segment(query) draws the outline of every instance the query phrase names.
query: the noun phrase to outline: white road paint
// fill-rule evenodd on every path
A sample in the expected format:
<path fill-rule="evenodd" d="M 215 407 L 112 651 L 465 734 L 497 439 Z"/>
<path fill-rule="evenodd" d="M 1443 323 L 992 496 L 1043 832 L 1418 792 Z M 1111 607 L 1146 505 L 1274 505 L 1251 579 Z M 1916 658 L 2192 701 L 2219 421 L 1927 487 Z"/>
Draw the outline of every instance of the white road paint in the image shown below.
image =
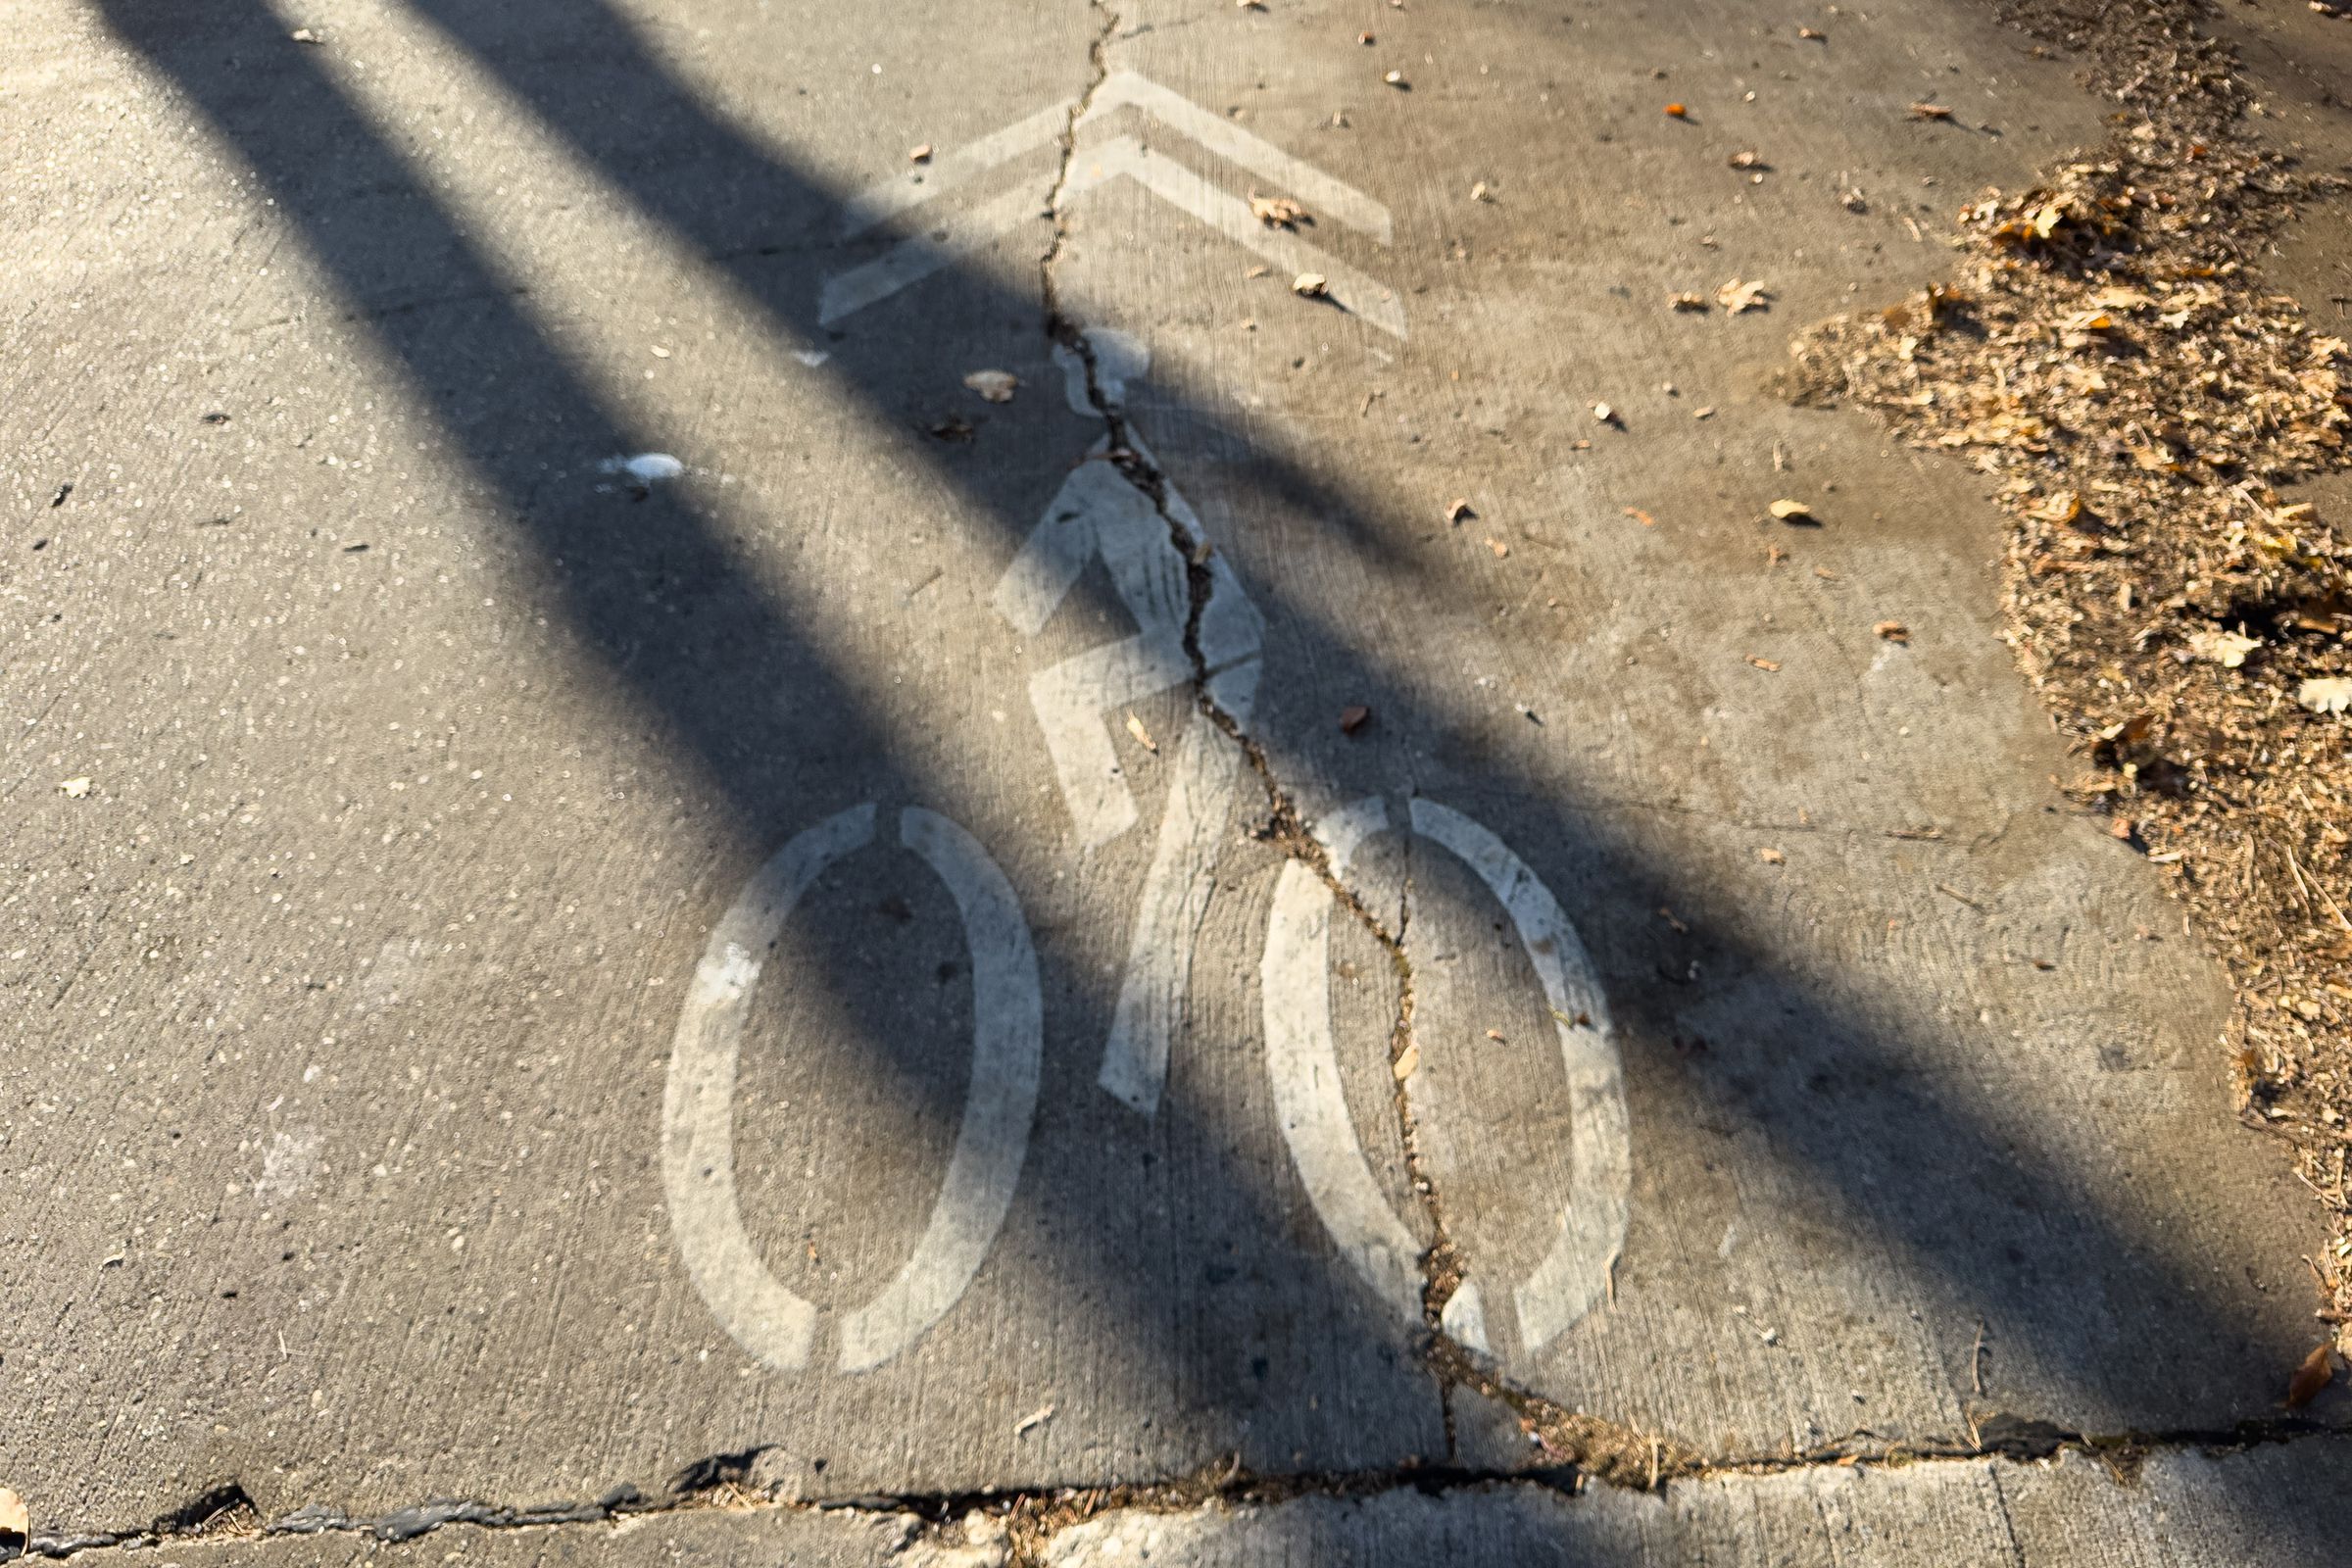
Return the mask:
<path fill-rule="evenodd" d="M 1065 481 L 999 582 L 992 601 L 999 613 L 1025 636 L 1042 631 L 1092 559 L 1100 557 L 1139 629 L 1134 637 L 1093 649 L 1035 673 L 1030 697 L 1082 850 L 1093 851 L 1126 833 L 1140 818 L 1104 713 L 1194 679 L 1183 638 L 1190 610 L 1186 557 L 1169 531 L 1171 516 L 1189 541 L 1205 542 L 1205 526 L 1180 495 L 1166 492 L 1167 516 L 1109 461 L 1106 436 Z M 1241 748 L 1202 714 L 1195 713 L 1174 753 L 1159 834 L 1143 886 L 1129 955 L 1099 1079 L 1103 1090 L 1148 1116 L 1156 1110 L 1187 999 L 1194 942 L 1214 887 L 1214 869 L 1238 788 Z M 1220 553 L 1204 565 L 1211 581 L 1198 635 L 1212 697 L 1223 711 L 1245 724 L 1253 710 L 1264 623 Z M 1149 362 L 1140 341 L 1103 334 L 1094 338 L 1099 382 L 1111 398 Z M 1082 375 L 1065 361 L 1066 394 L 1077 411 L 1093 415 Z M 1129 441 L 1148 465 L 1153 461 L 1131 431 Z"/>
<path fill-rule="evenodd" d="M 1277 1120 L 1310 1200 L 1340 1251 L 1384 1303 L 1408 1322 L 1421 1322 L 1423 1291 L 1419 1260 L 1425 1250 L 1382 1195 L 1347 1106 L 1334 1040 L 1328 981 L 1328 936 L 1333 898 L 1309 866 L 1293 859 L 1284 866 L 1273 898 L 1260 975 L 1269 1075 Z M 1318 827 L 1334 874 L 1344 876 L 1358 843 L 1388 827 L 1385 804 L 1373 797 L 1329 816 Z"/>
<path fill-rule="evenodd" d="M 825 280 L 819 292 L 819 323 L 828 326 L 934 274 L 1022 223 L 1043 218 L 1034 193 L 1016 190 L 996 197 L 978 209 L 948 219 L 936 225 L 934 233 L 904 239 L 873 261 Z"/>
<path fill-rule="evenodd" d="M 872 842 L 876 808 L 868 803 L 838 813 L 796 836 L 760 868 L 714 927 L 691 985 L 675 1035 L 663 1104 L 663 1181 L 673 1236 L 698 1292 L 731 1337 L 769 1368 L 799 1371 L 810 1363 L 818 1309 L 773 1277 L 744 1229 L 736 1191 L 732 1138 L 733 1101 L 746 1015 L 764 961 L 792 909 L 827 864 Z M 948 887 L 962 917 L 973 965 L 975 1029 L 973 1068 L 959 1136 L 927 1229 L 897 1278 L 871 1301 L 843 1318 L 839 1365 L 846 1372 L 870 1371 L 912 1343 L 960 1299 L 1003 1223 L 1026 1150 L 1038 1088 L 1042 1039 L 1042 1001 L 1028 926 L 1011 887 L 974 839 L 941 816 L 912 807 L 901 814 L 901 842 L 923 858 Z"/>
<path fill-rule="evenodd" d="M 1136 73 L 1119 71 L 1107 77 L 1074 121 L 1077 100 L 1066 100 L 934 159 L 924 170 L 873 185 L 846 204 L 842 238 L 853 239 L 964 185 L 1006 162 L 1082 133 L 1129 108 L 1162 123 L 1223 162 L 1264 177 L 1297 198 L 1312 214 L 1368 235 L 1384 246 L 1394 242 L 1390 211 L 1364 193 Z M 1294 272 L 1317 271 L 1329 278 L 1331 299 L 1398 338 L 1405 336 L 1404 311 L 1392 292 L 1290 231 L 1269 227 L 1250 215 L 1247 204 L 1172 159 L 1153 155 L 1136 134 L 1121 134 L 1097 144 L 1081 144 L 1063 199 L 1072 199 L 1116 177 L 1127 176 L 1222 234 Z M 819 319 L 828 325 L 912 285 L 989 241 L 1042 216 L 1036 199 L 1016 189 L 898 243 L 875 260 L 826 280 L 820 293 Z"/>
<path fill-rule="evenodd" d="M 1522 1345 L 1532 1354 L 1579 1320 L 1606 1292 L 1609 1274 L 1622 1250 L 1630 1214 L 1630 1142 L 1621 1067 L 1602 992 L 1588 953 L 1555 898 L 1524 863 L 1486 827 L 1436 802 L 1416 797 L 1409 808 L 1414 832 L 1448 849 L 1474 870 L 1509 914 L 1545 995 L 1561 1049 L 1571 1104 L 1570 1191 L 1552 1246 L 1513 1294 Z"/>
<path fill-rule="evenodd" d="M 1483 826 L 1438 803 L 1417 799 L 1410 806 L 1412 831 L 1451 851 L 1475 871 L 1510 915 L 1555 1017 L 1571 1097 L 1571 1189 L 1552 1247 L 1511 1294 L 1522 1352 L 1535 1354 L 1583 1317 L 1605 1293 L 1609 1271 L 1622 1249 L 1629 1216 L 1630 1152 L 1621 1072 L 1604 1004 L 1589 956 L 1552 895 L 1523 862 Z M 1332 1032 L 1328 970 L 1329 892 L 1309 868 L 1294 860 L 1278 880 L 1260 973 L 1270 1079 L 1281 1127 L 1311 1201 L 1344 1255 L 1383 1300 L 1412 1323 L 1421 1318 L 1420 1248 L 1379 1190 L 1346 1105 Z M 1359 843 L 1391 826 L 1385 805 L 1374 797 L 1333 814 L 1317 828 L 1334 875 L 1344 877 Z M 1470 1349 L 1489 1350 L 1481 1278 L 1474 1269 L 1442 1312 L 1446 1331 Z"/>
<path fill-rule="evenodd" d="M 1118 136 L 1091 148 L 1075 160 L 1066 195 L 1074 197 L 1120 177 L 1128 177 L 1244 248 L 1263 257 L 1279 270 L 1295 275 L 1310 271 L 1324 275 L 1328 299 L 1400 340 L 1407 335 L 1404 309 L 1392 290 L 1301 238 L 1297 232 L 1267 224 L 1253 216 L 1248 205 L 1174 158 L 1152 152 L 1131 136 Z"/>
<path fill-rule="evenodd" d="M 977 842 L 952 820 L 911 807 L 902 814 L 902 844 L 921 857 L 948 886 L 962 918 L 972 962 L 975 1033 L 969 1090 L 956 1148 L 925 1233 L 899 1275 L 873 1301 L 847 1316 L 841 1334 L 841 1368 L 849 1372 L 870 1371 L 906 1347 L 948 1311 L 967 1289 L 1005 1218 L 1024 1158 L 1039 1089 L 1042 1043 L 1042 998 L 1029 928 L 1012 887 Z"/>

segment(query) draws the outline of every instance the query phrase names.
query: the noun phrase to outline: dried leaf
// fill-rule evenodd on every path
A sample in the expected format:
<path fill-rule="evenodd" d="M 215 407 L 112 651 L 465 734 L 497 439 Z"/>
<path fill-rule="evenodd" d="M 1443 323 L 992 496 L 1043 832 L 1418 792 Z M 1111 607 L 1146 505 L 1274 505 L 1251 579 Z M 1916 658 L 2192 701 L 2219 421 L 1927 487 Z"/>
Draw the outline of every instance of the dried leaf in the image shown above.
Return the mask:
<path fill-rule="evenodd" d="M 1771 515 L 1778 520 L 1801 523 L 1818 521 L 1815 515 L 1806 504 L 1796 500 L 1784 498 L 1771 502 L 1768 509 Z"/>
<path fill-rule="evenodd" d="M 1800 39 L 1818 41 L 1826 40 L 1826 33 L 1811 26 L 1800 26 L 1797 30 Z"/>
<path fill-rule="evenodd" d="M 1493 203 L 1495 198 L 1490 186 L 1484 181 L 1476 181 L 1471 188 L 1470 196 L 1473 201 Z"/>
<path fill-rule="evenodd" d="M 59 791 L 70 799 L 83 799 L 89 794 L 93 781 L 90 776 L 79 776 L 62 781 L 58 787 Z"/>
<path fill-rule="evenodd" d="M 2259 640 L 2229 631 L 2201 630 L 2189 634 L 2187 639 L 2191 652 L 2197 657 L 2230 668 L 2241 667 L 2249 654 L 2262 646 Z"/>
<path fill-rule="evenodd" d="M 1010 403 L 1019 384 L 1018 378 L 1009 372 L 996 369 L 984 369 L 967 374 L 963 379 L 963 384 L 988 402 L 1002 404 Z"/>
<path fill-rule="evenodd" d="M 1308 298 L 1322 298 L 1328 296 L 1328 280 L 1323 274 L 1312 272 L 1301 272 L 1296 276 L 1291 286 L 1294 293 Z"/>
<path fill-rule="evenodd" d="M 929 162 L 935 153 L 932 144 L 924 143 L 909 150 L 907 158 L 910 163 L 920 164 Z"/>
<path fill-rule="evenodd" d="M 1465 499 L 1456 499 L 1449 504 L 1446 512 L 1446 520 L 1449 523 L 1457 524 L 1466 518 L 1471 518 L 1477 515 L 1470 503 Z"/>
<path fill-rule="evenodd" d="M 1900 644 L 1907 644 L 1910 635 L 1908 627 L 1903 622 L 1892 620 L 1883 620 L 1873 624 L 1873 633 L 1882 639 Z"/>
<path fill-rule="evenodd" d="M 20 1553 L 29 1542 L 29 1515 L 25 1504 L 18 1494 L 8 1488 L 0 1488 L 0 1550 L 7 1550 L 9 1555 Z"/>
<path fill-rule="evenodd" d="M 322 45 L 324 40 L 320 35 L 309 27 L 295 28 L 289 35 L 291 41 L 316 46 Z"/>
<path fill-rule="evenodd" d="M 1778 865 L 1786 863 L 1786 857 L 1778 848 L 1764 847 L 1757 850 L 1758 858 L 1765 864 Z"/>
<path fill-rule="evenodd" d="M 1707 312 L 1710 308 L 1710 302 L 1702 295 L 1691 292 L 1683 292 L 1670 295 L 1670 308 L 1679 312 Z"/>
<path fill-rule="evenodd" d="M 1363 728 L 1371 716 L 1371 711 L 1368 707 L 1361 705 L 1352 705 L 1343 709 L 1338 722 L 1343 734 L 1353 735 Z"/>
<path fill-rule="evenodd" d="M 1782 666 L 1779 662 L 1751 655 L 1746 657 L 1745 662 L 1754 666 L 1767 672 L 1778 672 Z"/>
<path fill-rule="evenodd" d="M 1409 90 L 1409 83 L 1400 71 L 1393 70 L 1384 74 L 1383 80 L 1388 84 L 1401 90 Z"/>
<path fill-rule="evenodd" d="M 1134 739 L 1149 752 L 1156 754 L 1158 747 L 1139 717 L 1129 711 L 1125 718 L 1125 726 Z"/>
<path fill-rule="evenodd" d="M 1623 514 L 1640 522 L 1643 527 L 1655 527 L 1656 519 L 1646 511 L 1630 506 L 1623 509 Z"/>
<path fill-rule="evenodd" d="M 1730 314 L 1737 315 L 1752 309 L 1766 308 L 1772 296 L 1761 282 L 1741 280 L 1736 277 L 1729 280 L 1717 290 L 1717 300 Z"/>
<path fill-rule="evenodd" d="M 2062 524 L 2074 523 L 2081 515 L 2083 509 L 2080 496 L 2072 490 L 2062 490 L 2055 493 L 2036 505 L 2028 509 L 2028 515 L 2043 521 Z"/>
<path fill-rule="evenodd" d="M 1952 117 L 1952 110 L 1945 106 L 1923 102 L 1914 102 L 1910 107 L 1910 113 L 1913 118 L 1921 120 L 1949 121 Z"/>
<path fill-rule="evenodd" d="M 1484 542 L 1497 559 L 1507 558 L 1509 551 L 1508 545 L 1501 540 L 1489 536 Z"/>
<path fill-rule="evenodd" d="M 1053 1418 L 1055 1412 L 1055 1405 L 1049 1402 L 1026 1416 L 1016 1423 L 1013 1435 L 1017 1438 L 1042 1425 Z"/>
<path fill-rule="evenodd" d="M 1286 197 L 1262 197 L 1252 191 L 1248 198 L 1251 214 L 1264 224 L 1271 227 L 1292 228 L 1307 217 L 1305 210 L 1296 201 Z"/>
<path fill-rule="evenodd" d="M 1766 167 L 1759 153 L 1753 149 L 1743 149 L 1731 155 L 1728 161 L 1730 167 L 1740 170 L 1747 170 Z"/>
<path fill-rule="evenodd" d="M 1403 1050 L 1394 1060 L 1392 1069 L 1395 1080 L 1401 1083 L 1411 1076 L 1417 1069 L 1420 1058 L 1420 1052 L 1417 1042 L 1408 1040 Z"/>
<path fill-rule="evenodd" d="M 2300 706 L 2314 712 L 2327 713 L 2341 713 L 2352 708 L 2352 679 L 2341 677 L 2316 677 L 2303 680 L 2297 689 L 2296 700 Z"/>
<path fill-rule="evenodd" d="M 2331 1382 L 2333 1375 L 2330 1347 L 2323 1342 L 2300 1364 L 2290 1379 L 2285 1397 L 2287 1408 L 2299 1408 L 2308 1403 Z"/>

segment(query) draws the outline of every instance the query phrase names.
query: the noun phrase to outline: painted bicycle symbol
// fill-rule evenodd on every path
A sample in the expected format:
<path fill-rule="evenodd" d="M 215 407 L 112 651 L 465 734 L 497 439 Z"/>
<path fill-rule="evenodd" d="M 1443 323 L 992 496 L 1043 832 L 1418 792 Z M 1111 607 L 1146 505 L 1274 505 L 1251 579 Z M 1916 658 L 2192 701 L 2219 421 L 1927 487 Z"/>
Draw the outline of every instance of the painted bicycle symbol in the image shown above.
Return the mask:
<path fill-rule="evenodd" d="M 769 1271 L 745 1230 L 734 1184 L 733 1101 L 747 1016 L 765 956 L 801 898 L 827 866 L 873 844 L 884 825 L 871 803 L 839 812 L 793 837 L 755 875 L 712 931 L 678 1021 L 664 1098 L 662 1164 L 673 1234 L 699 1293 L 731 1337 L 771 1369 L 795 1372 L 811 1364 L 820 1312 Z M 879 1368 L 948 1314 L 970 1285 L 1002 1226 L 1020 1176 L 1039 1090 L 1044 1016 L 1034 945 L 1015 891 L 981 844 L 944 815 L 909 806 L 889 828 L 945 885 L 959 911 L 973 966 L 973 1062 L 959 1131 L 928 1225 L 897 1277 L 870 1301 L 842 1315 L 833 1364 L 846 1373 Z M 1166 520 L 1204 542 L 1201 520 L 1171 488 L 1162 513 L 1111 461 L 1106 434 L 1072 471 L 995 588 L 996 612 L 1025 637 L 1041 632 L 1092 561 L 1101 559 L 1138 632 L 1036 672 L 1030 700 L 1082 850 L 1093 850 L 1132 830 L 1140 815 L 1116 760 L 1105 712 L 1196 678 L 1185 641 L 1188 564 Z M 1554 1017 L 1571 1099 L 1570 1189 L 1547 1252 L 1510 1291 L 1521 1350 L 1531 1354 L 1558 1337 L 1599 1300 L 1627 1229 L 1631 1159 L 1619 1059 L 1595 972 L 1573 926 L 1544 882 L 1485 826 L 1432 800 L 1414 798 L 1400 819 L 1376 796 L 1328 815 L 1316 828 L 1334 873 L 1344 877 L 1361 844 L 1384 832 L 1408 832 L 1458 857 L 1508 913 Z M 1292 1163 L 1330 1237 L 1373 1295 L 1413 1325 L 1422 1322 L 1421 1246 L 1382 1193 L 1344 1099 L 1328 981 L 1331 892 L 1310 869 L 1293 860 L 1277 881 L 1260 970 L 1267 1072 Z M 1190 987 L 1192 938 L 1207 903 L 1243 768 L 1239 744 L 1198 710 L 1182 733 L 1099 1076 L 1102 1089 L 1146 1117 L 1156 1111 Z M 1212 701 L 1246 727 L 1259 681 L 1264 623 L 1220 551 L 1205 559 L 1211 586 L 1196 634 Z M 1490 1350 L 1484 1309 L 1497 1284 L 1474 1272 L 1444 1306 L 1443 1329 L 1469 1349 Z M 1097 386 L 1112 398 L 1144 367 L 1141 346 L 1115 333 L 1090 334 Z M 1098 419 L 1077 355 L 1061 350 L 1071 409 Z"/>

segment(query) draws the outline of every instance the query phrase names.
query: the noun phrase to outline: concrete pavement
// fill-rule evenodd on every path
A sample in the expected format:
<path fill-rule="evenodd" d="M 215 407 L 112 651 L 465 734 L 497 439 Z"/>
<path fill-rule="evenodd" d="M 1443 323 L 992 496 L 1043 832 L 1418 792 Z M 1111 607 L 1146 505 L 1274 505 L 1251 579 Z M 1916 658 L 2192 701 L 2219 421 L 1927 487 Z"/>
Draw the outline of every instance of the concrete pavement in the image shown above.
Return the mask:
<path fill-rule="evenodd" d="M 2325 1477 L 2344 1461 L 2276 1402 L 2312 1343 L 2314 1210 L 2230 1105 L 2221 985 L 2144 865 L 2051 788 L 2071 767 L 1994 635 L 1996 521 L 1964 473 L 1770 390 L 1790 331 L 1940 277 L 1948 209 L 2105 133 L 2067 69 L 1954 0 L 1811 19 L 1738 6 L 965 5 L 935 19 L 759 8 L 48 1 L 7 67 L 10 313 L 7 841 L 5 1372 L 19 1400 L 0 1464 L 51 1539 L 138 1529 L 210 1496 L 274 1521 L 309 1505 L 372 1519 L 439 1497 L 510 1507 L 731 1484 L 797 1500 L 1156 1484 L 1228 1462 L 1254 1476 L 1600 1471 L 2137 1438 L 2164 1450 L 2246 1429 Z M 2233 1459 L 2196 1483 L 2261 1513 L 2287 1472 Z M 2281 1561 L 2328 1539 L 2322 1515 L 2284 1510 Z M 866 1561 L 865 1537 L 759 1548 Z M 1726 280 L 1763 285 L 1766 309 L 1713 305 Z M 2340 1428 L 2340 1390 L 2295 1419 Z"/>

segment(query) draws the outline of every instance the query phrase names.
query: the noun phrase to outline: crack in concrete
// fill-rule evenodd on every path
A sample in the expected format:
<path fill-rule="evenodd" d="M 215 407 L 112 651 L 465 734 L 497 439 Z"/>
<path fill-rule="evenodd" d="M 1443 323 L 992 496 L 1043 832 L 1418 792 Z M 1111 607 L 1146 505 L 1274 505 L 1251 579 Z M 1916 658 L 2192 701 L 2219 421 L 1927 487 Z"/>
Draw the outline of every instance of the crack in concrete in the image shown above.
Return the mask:
<path fill-rule="evenodd" d="M 623 1484 L 589 1501 L 514 1506 L 440 1497 L 374 1516 L 353 1516 L 329 1504 L 311 1503 L 267 1520 L 238 1483 L 217 1484 L 142 1528 L 34 1533 L 24 1550 L 51 1561 L 96 1552 L 207 1543 L 259 1544 L 287 1537 L 338 1535 L 397 1545 L 460 1525 L 487 1531 L 551 1530 L 708 1512 L 910 1515 L 938 1525 L 977 1513 L 1004 1519 L 1013 1527 L 1014 1563 L 1035 1560 L 1034 1548 L 1063 1529 L 1112 1511 L 1178 1512 L 1212 1504 L 1274 1503 L 1309 1495 L 1349 1497 L 1407 1488 L 1436 1495 L 1512 1483 L 1545 1487 L 1573 1496 L 1609 1475 L 1571 1461 L 1517 1469 L 1414 1463 L 1348 1471 L 1251 1472 L 1234 1454 L 1172 1478 L 1091 1487 L 1049 1487 L 869 1494 L 818 1499 L 788 1497 L 754 1485 L 754 1469 L 775 1445 L 709 1456 L 681 1469 L 658 1497 Z M 2221 1455 L 2314 1440 L 2352 1441 L 2352 1431 L 2297 1418 L 2265 1417 L 2223 1428 L 2093 1436 L 2017 1417 L 1982 1423 L 1973 1438 L 1883 1442 L 1866 1432 L 1794 1453 L 1708 1456 L 1683 1450 L 1661 1456 L 1641 1490 L 1658 1492 L 1674 1482 L 1765 1477 L 1826 1468 L 1894 1470 L 1925 1464 L 1999 1460 L 2035 1463 L 2072 1452 L 2100 1460 L 2120 1483 L 2130 1484 L 2147 1459 L 2172 1450 Z"/>

